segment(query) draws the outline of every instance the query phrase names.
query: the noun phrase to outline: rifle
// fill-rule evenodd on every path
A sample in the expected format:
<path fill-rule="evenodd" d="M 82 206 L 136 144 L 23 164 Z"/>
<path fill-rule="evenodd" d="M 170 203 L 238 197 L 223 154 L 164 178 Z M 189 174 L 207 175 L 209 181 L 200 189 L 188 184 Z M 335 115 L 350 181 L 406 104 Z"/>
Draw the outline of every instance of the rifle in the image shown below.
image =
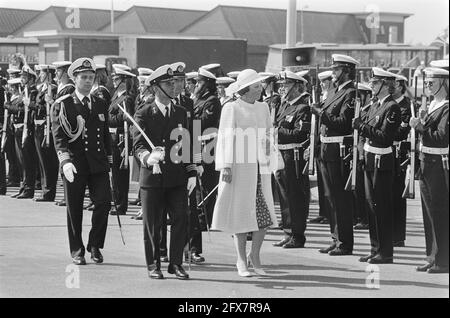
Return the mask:
<path fill-rule="evenodd" d="M 48 149 L 50 145 L 50 105 L 47 101 L 46 104 L 46 119 L 45 138 L 45 144 Z M 50 75 L 48 68 L 47 70 L 47 85 L 48 85 L 47 89 L 47 93 L 50 97 L 52 96 L 52 92 L 51 83 L 49 79 Z"/>
<path fill-rule="evenodd" d="M 29 109 L 29 105 L 24 105 L 24 125 L 22 135 L 22 148 L 25 144 L 26 140 L 28 136 L 28 121 Z M 28 87 L 26 84 L 25 89 L 25 96 L 27 99 L 28 101 L 29 97 L 28 91 Z"/>
<path fill-rule="evenodd" d="M 315 155 L 315 150 L 316 126 L 316 115 L 312 114 L 311 121 L 310 142 L 310 150 L 308 164 L 308 174 L 310 175 L 314 175 L 315 171 L 314 167 Z M 312 104 L 316 104 L 319 99 L 317 95 L 319 91 L 318 87 L 319 83 L 318 72 L 319 74 L 319 65 L 317 65 L 316 68 L 316 74 L 315 85 L 312 89 Z"/>
<path fill-rule="evenodd" d="M 353 157 L 352 161 L 351 182 L 351 190 L 355 191 L 356 185 L 357 163 L 358 157 L 358 146 L 359 134 L 357 129 L 354 129 L 353 136 Z M 356 86 L 355 113 L 354 117 L 355 119 L 360 117 L 361 102 L 359 97 L 359 93 L 358 84 L 359 83 L 358 76 L 356 76 Z"/>
<path fill-rule="evenodd" d="M 129 134 L 129 128 L 127 120 L 124 120 L 124 150 L 125 154 L 124 159 L 124 165 L 123 165 L 125 169 L 128 169 L 129 163 L 128 165 L 129 147 L 129 138 L 128 140 Z M 125 110 L 126 110 L 126 105 L 124 101 L 122 104 Z"/>
<path fill-rule="evenodd" d="M 4 117 L 2 129 L 1 146 L 1 152 L 2 154 L 5 150 L 6 140 L 6 133 L 8 118 L 8 110 L 5 106 L 4 111 Z M 7 94 L 5 90 L 4 95 L 4 102 L 5 104 L 8 102 L 7 98 Z"/>
<path fill-rule="evenodd" d="M 415 197 L 415 153 L 416 149 L 415 138 L 416 140 L 415 133 L 415 129 L 411 127 L 410 134 L 410 147 L 411 147 L 409 159 L 410 162 L 407 168 L 406 174 L 405 187 L 404 191 L 401 198 L 407 199 L 405 198 L 414 199 Z M 414 119 L 415 115 L 414 102 L 412 100 L 410 104 L 411 111 L 411 115 Z"/>

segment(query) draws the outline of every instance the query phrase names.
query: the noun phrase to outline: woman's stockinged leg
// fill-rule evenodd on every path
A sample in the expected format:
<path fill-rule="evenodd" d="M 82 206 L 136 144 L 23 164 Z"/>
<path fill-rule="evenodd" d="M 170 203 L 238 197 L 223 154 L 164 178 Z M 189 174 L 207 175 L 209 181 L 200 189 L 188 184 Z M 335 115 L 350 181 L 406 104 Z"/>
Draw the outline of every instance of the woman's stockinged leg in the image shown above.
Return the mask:
<path fill-rule="evenodd" d="M 264 239 L 266 233 L 266 229 L 261 229 L 261 230 L 253 232 L 252 235 L 252 243 L 251 248 L 249 254 L 248 254 L 254 267 L 256 268 L 260 268 L 261 266 L 260 256 L 260 252 Z"/>
<path fill-rule="evenodd" d="M 246 264 L 247 263 L 246 250 L 246 241 L 247 243 L 246 233 L 238 233 L 234 234 L 234 241 L 237 254 L 237 258 L 238 263 L 242 264 L 242 263 Z"/>

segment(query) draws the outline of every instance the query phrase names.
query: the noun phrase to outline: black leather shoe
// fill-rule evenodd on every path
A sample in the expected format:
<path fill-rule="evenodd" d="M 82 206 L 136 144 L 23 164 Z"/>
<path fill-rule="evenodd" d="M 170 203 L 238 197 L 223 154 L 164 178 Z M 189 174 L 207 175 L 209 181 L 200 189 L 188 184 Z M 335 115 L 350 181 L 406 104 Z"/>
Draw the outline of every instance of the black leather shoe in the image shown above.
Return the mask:
<path fill-rule="evenodd" d="M 368 260 L 368 263 L 373 264 L 392 264 L 393 262 L 393 257 L 384 258 L 379 255 L 377 255 L 372 258 Z"/>
<path fill-rule="evenodd" d="M 352 251 L 347 250 L 336 247 L 335 249 L 330 251 L 328 254 L 331 256 L 337 256 L 352 255 Z"/>
<path fill-rule="evenodd" d="M 14 194 L 9 197 L 13 198 L 16 198 L 23 193 L 20 192 L 15 194 Z"/>
<path fill-rule="evenodd" d="M 335 249 L 336 247 L 336 245 L 334 244 L 330 245 L 329 247 L 320 249 L 318 250 L 320 253 L 327 254 L 331 251 Z"/>
<path fill-rule="evenodd" d="M 449 273 L 449 267 L 447 266 L 448 267 L 433 265 L 435 266 L 433 266 L 427 270 L 427 273 L 433 274 L 440 273 Z"/>
<path fill-rule="evenodd" d="M 129 201 L 129 204 L 132 205 L 136 205 L 141 201 L 138 199 L 136 199 L 132 201 Z"/>
<path fill-rule="evenodd" d="M 152 279 L 164 279 L 164 277 L 160 269 L 160 266 L 155 266 L 157 267 L 152 266 L 148 266 L 148 276 Z"/>
<path fill-rule="evenodd" d="M 397 242 L 393 242 L 393 247 L 405 247 L 405 242 L 403 241 L 395 241 Z"/>
<path fill-rule="evenodd" d="M 291 240 L 291 237 L 285 237 L 285 238 L 278 242 L 273 243 L 272 245 L 277 247 L 281 247 L 283 246 Z"/>
<path fill-rule="evenodd" d="M 55 205 L 60 206 L 66 206 L 66 204 L 65 200 L 61 200 L 56 202 L 55 201 Z"/>
<path fill-rule="evenodd" d="M 421 272 L 427 272 L 428 269 L 432 268 L 434 264 L 432 263 L 426 263 L 426 264 L 419 266 L 416 267 L 416 271 Z"/>
<path fill-rule="evenodd" d="M 72 259 L 73 264 L 78 265 L 86 265 L 86 261 L 84 257 L 85 256 L 77 256 L 73 258 Z"/>
<path fill-rule="evenodd" d="M 192 262 L 196 263 L 197 264 L 203 263 L 205 262 L 205 258 L 204 257 L 200 255 L 195 253 L 191 253 L 191 258 Z"/>
<path fill-rule="evenodd" d="M 313 219 L 308 220 L 308 224 L 309 223 L 321 224 L 319 223 L 324 219 L 326 218 L 322 216 L 318 216 L 320 217 L 317 217 Z"/>
<path fill-rule="evenodd" d="M 304 242 L 300 242 L 300 241 L 294 238 L 291 238 L 291 240 L 285 244 L 284 243 L 283 248 L 304 248 Z"/>
<path fill-rule="evenodd" d="M 354 226 L 355 231 L 356 230 L 367 230 L 369 229 L 369 225 L 364 223 L 360 223 L 362 222 L 358 223 Z"/>
<path fill-rule="evenodd" d="M 372 258 L 376 256 L 374 254 L 370 254 L 366 256 L 364 256 L 359 258 L 359 262 L 367 262 Z"/>
<path fill-rule="evenodd" d="M 34 196 L 34 194 L 28 193 L 24 193 L 20 194 L 20 195 L 15 198 L 17 199 L 32 199 Z"/>
<path fill-rule="evenodd" d="M 91 258 L 94 262 L 98 264 L 103 263 L 103 257 L 99 249 L 95 247 L 91 247 Z"/>
<path fill-rule="evenodd" d="M 169 264 L 168 271 L 169 274 L 175 274 L 177 278 L 177 279 L 184 280 L 189 279 L 189 275 L 185 272 L 181 265 Z"/>
<path fill-rule="evenodd" d="M 165 256 L 160 256 L 160 262 L 166 263 L 169 262 L 169 259 L 167 255 L 163 255 Z"/>
<path fill-rule="evenodd" d="M 35 198 L 34 201 L 37 202 L 50 202 L 54 201 L 53 199 L 42 197 L 38 197 L 40 198 Z"/>

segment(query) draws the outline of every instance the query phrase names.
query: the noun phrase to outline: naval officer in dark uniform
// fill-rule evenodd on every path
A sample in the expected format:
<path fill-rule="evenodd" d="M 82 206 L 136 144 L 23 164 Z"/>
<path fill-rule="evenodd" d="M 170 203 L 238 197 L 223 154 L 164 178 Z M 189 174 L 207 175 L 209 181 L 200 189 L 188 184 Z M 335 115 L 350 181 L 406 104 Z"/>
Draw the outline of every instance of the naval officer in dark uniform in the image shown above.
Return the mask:
<path fill-rule="evenodd" d="M 155 279 L 163 279 L 160 263 L 160 228 L 166 209 L 171 215 L 170 257 L 168 270 L 169 274 L 175 274 L 178 279 L 188 279 L 189 275 L 184 270 L 182 266 L 183 258 L 183 250 L 186 242 L 188 197 L 196 186 L 196 176 L 197 172 L 195 164 L 191 164 L 192 160 L 192 155 L 187 156 L 190 147 L 189 138 L 185 138 L 173 140 L 171 134 L 181 133 L 187 126 L 188 120 L 186 112 L 183 108 L 173 104 L 174 92 L 173 70 L 167 65 L 163 65 L 154 71 L 147 80 L 155 92 L 155 101 L 141 108 L 135 115 L 136 124 L 142 129 L 145 135 L 137 128 L 133 129 L 133 142 L 135 153 L 141 163 L 140 179 L 141 196 L 143 215 L 145 256 L 149 277 Z M 152 147 L 146 138 L 154 145 Z M 178 155 L 181 149 L 182 155 Z"/>
<path fill-rule="evenodd" d="M 425 265 L 417 267 L 417 271 L 426 271 L 430 273 L 449 273 L 449 165 L 448 161 L 449 149 L 449 70 L 437 68 L 427 68 L 424 70 L 426 78 L 425 82 L 427 94 L 435 98 L 426 109 L 420 109 L 418 118 L 411 118 L 410 123 L 411 127 L 419 133 L 420 141 L 420 169 L 421 173 L 420 184 L 426 243 L 426 249 L 428 261 Z M 430 221 L 425 223 L 425 217 Z"/>
<path fill-rule="evenodd" d="M 280 200 L 285 202 L 281 205 L 287 208 L 282 213 L 282 226 L 285 233 L 284 239 L 273 245 L 285 248 L 303 248 L 306 241 L 305 233 L 306 229 L 306 223 L 309 212 L 309 193 L 310 189 L 309 176 L 302 173 L 306 163 L 303 157 L 304 147 L 303 143 L 309 138 L 311 115 L 309 104 L 310 95 L 306 90 L 307 81 L 302 77 L 290 71 L 285 71 L 280 74 L 281 84 L 284 89 L 283 100 L 277 112 L 274 125 L 275 129 L 275 134 L 278 141 L 278 147 L 282 155 L 285 168 L 276 172 L 276 178 L 279 188 Z"/>
<path fill-rule="evenodd" d="M 85 249 L 82 239 L 82 228 L 83 204 L 86 185 L 89 189 L 90 198 L 94 204 L 91 229 L 87 249 L 91 254 L 91 259 L 96 263 L 103 263 L 103 257 L 100 251 L 104 246 L 111 200 L 109 173 L 112 160 L 112 152 L 108 121 L 108 106 L 105 101 L 90 94 L 95 76 L 95 64 L 90 58 L 79 58 L 68 69 L 69 76 L 74 79 L 76 89 L 74 93 L 65 95 L 56 100 L 52 108 L 52 130 L 55 146 L 62 171 L 64 176 L 63 180 L 67 205 L 67 216 L 70 252 L 74 264 L 85 265 Z"/>
<path fill-rule="evenodd" d="M 361 137 L 365 138 L 364 150 L 365 176 L 365 193 L 369 211 L 369 232 L 371 244 L 371 251 L 369 255 L 360 258 L 360 262 L 367 262 L 375 264 L 393 263 L 393 193 L 394 165 L 393 143 L 401 122 L 401 109 L 391 95 L 394 91 L 395 79 L 395 74 L 391 73 L 380 68 L 373 68 L 370 84 L 374 96 L 378 99 L 369 109 L 365 116 L 354 119 L 353 127 L 359 130 Z"/>
<path fill-rule="evenodd" d="M 327 253 L 332 256 L 351 255 L 353 251 L 354 240 L 353 233 L 353 205 L 352 194 L 344 189 L 350 170 L 343 160 L 349 147 L 346 143 L 347 137 L 352 135 L 352 120 L 354 116 L 355 99 L 356 95 L 355 85 L 356 67 L 360 63 L 348 55 L 332 54 L 333 65 L 331 65 L 333 81 L 336 87 L 333 93 L 328 95 L 321 108 L 317 106 L 312 107 L 312 111 L 318 116 L 320 133 L 320 150 L 318 158 L 320 162 L 325 195 L 329 203 L 330 211 L 330 228 L 333 229 L 332 236 L 333 243 L 327 248 L 318 251 L 322 253 Z"/>

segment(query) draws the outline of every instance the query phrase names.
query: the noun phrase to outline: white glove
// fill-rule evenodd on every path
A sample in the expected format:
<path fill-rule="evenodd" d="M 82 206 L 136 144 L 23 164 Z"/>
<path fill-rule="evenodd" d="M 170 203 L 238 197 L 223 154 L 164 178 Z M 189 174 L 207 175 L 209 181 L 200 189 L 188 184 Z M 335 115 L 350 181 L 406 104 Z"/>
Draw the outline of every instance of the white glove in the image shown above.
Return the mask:
<path fill-rule="evenodd" d="M 150 166 L 152 166 L 159 163 L 160 161 L 164 160 L 165 156 L 165 152 L 164 148 L 160 147 L 156 147 L 156 148 L 152 150 L 152 152 L 149 157 L 147 161 L 147 165 Z"/>
<path fill-rule="evenodd" d="M 303 157 L 304 161 L 308 161 L 310 156 L 310 147 L 309 147 L 305 149 L 303 155 Z"/>
<path fill-rule="evenodd" d="M 75 167 L 72 163 L 65 163 L 63 167 L 63 173 L 68 182 L 71 183 L 74 181 L 74 174 L 78 173 Z"/>
<path fill-rule="evenodd" d="M 54 100 L 47 94 L 46 93 L 44 98 L 47 103 L 52 104 Z"/>
<path fill-rule="evenodd" d="M 197 166 L 197 174 L 200 178 L 204 172 L 204 170 L 203 166 L 199 165 L 201 166 Z"/>
<path fill-rule="evenodd" d="M 30 104 L 30 98 L 24 97 L 23 97 L 22 101 L 24 105 L 24 106 L 28 107 Z"/>
<path fill-rule="evenodd" d="M 188 194 L 190 195 L 195 188 L 196 186 L 196 177 L 190 177 L 188 180 L 187 186 Z"/>

